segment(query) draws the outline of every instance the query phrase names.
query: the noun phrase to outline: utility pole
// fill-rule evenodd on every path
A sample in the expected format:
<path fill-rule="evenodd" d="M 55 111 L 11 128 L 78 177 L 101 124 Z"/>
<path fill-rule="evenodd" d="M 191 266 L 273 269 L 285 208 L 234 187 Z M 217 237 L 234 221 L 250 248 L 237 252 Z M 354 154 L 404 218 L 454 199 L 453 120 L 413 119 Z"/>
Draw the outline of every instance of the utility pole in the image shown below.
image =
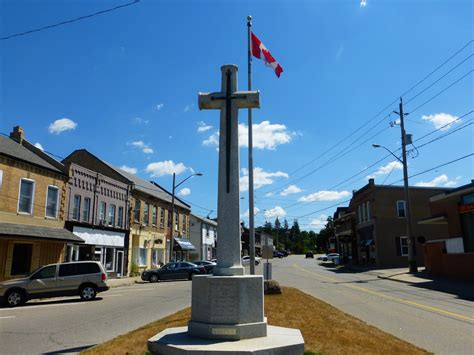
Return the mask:
<path fill-rule="evenodd" d="M 404 124 L 404 120 L 403 103 L 402 98 L 400 98 L 399 109 L 400 124 L 401 130 L 402 154 L 403 167 L 404 183 L 405 197 L 406 211 L 406 229 L 408 249 L 408 253 L 409 273 L 418 273 L 416 258 L 415 257 L 415 245 L 413 237 L 412 229 L 411 216 L 411 208 L 409 187 L 408 178 L 407 166 L 406 151 L 406 134 Z"/>

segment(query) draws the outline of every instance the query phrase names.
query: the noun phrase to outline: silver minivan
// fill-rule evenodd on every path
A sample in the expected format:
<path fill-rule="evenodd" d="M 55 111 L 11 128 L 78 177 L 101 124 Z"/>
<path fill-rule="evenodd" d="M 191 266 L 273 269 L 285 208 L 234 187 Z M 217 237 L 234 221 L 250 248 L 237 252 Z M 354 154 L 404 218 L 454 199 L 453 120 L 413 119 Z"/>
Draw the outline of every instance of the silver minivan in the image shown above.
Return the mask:
<path fill-rule="evenodd" d="M 93 261 L 81 261 L 47 265 L 42 267 L 23 278 L 9 280 L 0 283 L 0 303 L 6 303 L 7 306 L 12 307 L 18 306 L 23 304 L 30 299 L 34 299 L 51 297 L 79 295 L 82 299 L 88 301 L 94 299 L 98 292 L 108 291 L 109 287 L 107 284 L 107 275 L 101 263 Z"/>

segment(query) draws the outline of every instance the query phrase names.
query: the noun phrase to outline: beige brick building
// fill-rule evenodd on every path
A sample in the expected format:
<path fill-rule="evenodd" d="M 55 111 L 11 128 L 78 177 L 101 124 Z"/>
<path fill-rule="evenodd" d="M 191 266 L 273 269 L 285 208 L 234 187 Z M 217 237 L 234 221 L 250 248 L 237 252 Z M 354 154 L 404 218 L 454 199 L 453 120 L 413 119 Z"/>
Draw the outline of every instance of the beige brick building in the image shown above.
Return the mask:
<path fill-rule="evenodd" d="M 64 229 L 65 210 L 64 208 L 67 176 L 62 169 L 62 165 L 25 140 L 24 133 L 20 127 L 15 127 L 9 138 L 0 135 L 0 280 L 14 278 L 24 275 L 45 264 L 60 262 L 64 260 L 65 247 L 68 242 L 82 242 L 82 240 Z"/>

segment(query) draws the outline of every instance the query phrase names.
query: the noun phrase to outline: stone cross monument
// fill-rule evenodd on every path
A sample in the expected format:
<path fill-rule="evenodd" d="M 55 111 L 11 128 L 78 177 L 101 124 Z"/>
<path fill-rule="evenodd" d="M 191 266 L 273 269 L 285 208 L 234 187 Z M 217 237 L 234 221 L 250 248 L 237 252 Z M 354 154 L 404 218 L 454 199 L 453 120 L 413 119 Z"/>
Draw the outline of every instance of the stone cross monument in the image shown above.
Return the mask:
<path fill-rule="evenodd" d="M 259 91 L 245 91 L 237 92 L 237 65 L 225 65 L 221 67 L 222 73 L 221 92 L 199 93 L 199 109 L 220 109 L 220 117 L 219 158 L 218 183 L 218 221 L 217 234 L 219 239 L 217 249 L 217 266 L 214 270 L 214 276 L 244 275 L 244 269 L 241 264 L 240 220 L 239 195 L 239 153 L 238 130 L 238 108 L 259 108 Z"/>

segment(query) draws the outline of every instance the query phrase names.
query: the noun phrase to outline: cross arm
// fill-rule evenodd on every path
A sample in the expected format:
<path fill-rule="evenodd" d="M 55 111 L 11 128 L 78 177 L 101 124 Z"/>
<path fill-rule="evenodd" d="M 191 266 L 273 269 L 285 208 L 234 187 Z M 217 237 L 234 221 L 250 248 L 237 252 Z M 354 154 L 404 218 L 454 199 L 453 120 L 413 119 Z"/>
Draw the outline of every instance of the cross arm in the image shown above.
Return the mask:
<path fill-rule="evenodd" d="M 238 108 L 260 108 L 260 92 L 258 91 L 239 91 L 233 94 L 233 100 L 235 104 L 236 104 Z"/>
<path fill-rule="evenodd" d="M 215 99 L 218 98 L 223 95 L 219 92 L 205 93 L 198 92 L 198 107 L 200 110 L 207 109 L 218 109 L 222 108 L 225 102 L 223 100 L 219 100 Z"/>

